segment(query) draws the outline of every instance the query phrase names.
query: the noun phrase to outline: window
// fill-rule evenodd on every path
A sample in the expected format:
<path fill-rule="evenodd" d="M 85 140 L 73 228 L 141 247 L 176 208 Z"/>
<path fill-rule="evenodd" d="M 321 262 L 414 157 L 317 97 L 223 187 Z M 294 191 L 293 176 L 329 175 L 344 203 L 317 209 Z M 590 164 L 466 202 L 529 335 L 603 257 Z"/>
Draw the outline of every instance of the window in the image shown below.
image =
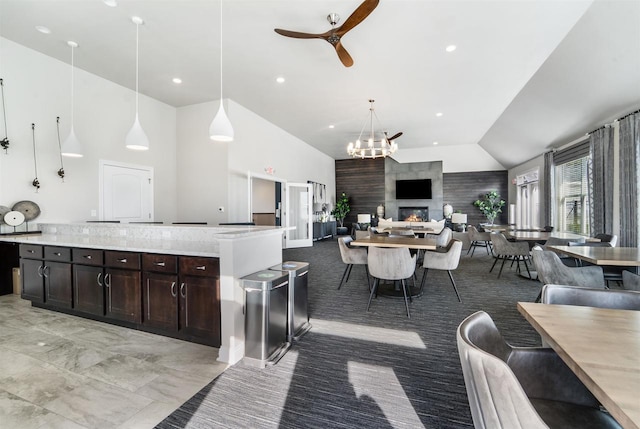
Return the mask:
<path fill-rule="evenodd" d="M 554 181 L 556 186 L 555 201 L 556 218 L 558 222 L 558 229 L 563 232 L 570 232 L 585 235 L 590 235 L 590 225 L 588 189 L 588 166 L 590 158 L 588 155 L 555 166 Z"/>
<path fill-rule="evenodd" d="M 540 227 L 539 187 L 538 176 L 539 178 L 539 170 L 536 169 L 525 174 L 517 176 L 516 183 L 518 187 L 517 200 L 519 210 L 516 221 L 517 227 L 521 229 L 536 229 Z"/>

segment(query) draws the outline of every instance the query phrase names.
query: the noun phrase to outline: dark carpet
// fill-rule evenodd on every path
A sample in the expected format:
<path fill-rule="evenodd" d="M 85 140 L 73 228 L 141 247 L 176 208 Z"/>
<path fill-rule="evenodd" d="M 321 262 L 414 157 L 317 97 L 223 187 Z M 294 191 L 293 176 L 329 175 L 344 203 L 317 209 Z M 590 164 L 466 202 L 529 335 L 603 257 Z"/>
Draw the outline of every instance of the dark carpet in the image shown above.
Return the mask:
<path fill-rule="evenodd" d="M 489 273 L 493 259 L 481 250 L 472 258 L 463 254 L 459 268 L 453 274 L 463 302 L 458 302 L 446 272 L 430 270 L 424 295 L 410 303 L 411 319 L 407 318 L 403 300 L 380 297 L 373 300 L 370 311 L 366 312 L 368 292 L 364 268 L 356 266 L 348 283 L 340 290 L 336 290 L 344 268 L 335 239 L 315 243 L 312 248 L 283 250 L 283 260 L 310 262 L 309 293 L 309 312 L 313 328 L 274 366 L 261 370 L 247 367 L 240 363 L 232 366 L 159 424 L 158 428 L 466 428 L 472 425 L 456 344 L 456 328 L 465 317 L 480 309 L 490 314 L 505 337 L 512 345 L 539 345 L 539 337 L 516 309 L 517 301 L 534 301 L 540 289 L 540 283 L 519 277 L 513 268 L 506 266 L 501 278 L 497 279 L 497 269 Z M 419 281 L 423 270 L 418 269 Z"/>

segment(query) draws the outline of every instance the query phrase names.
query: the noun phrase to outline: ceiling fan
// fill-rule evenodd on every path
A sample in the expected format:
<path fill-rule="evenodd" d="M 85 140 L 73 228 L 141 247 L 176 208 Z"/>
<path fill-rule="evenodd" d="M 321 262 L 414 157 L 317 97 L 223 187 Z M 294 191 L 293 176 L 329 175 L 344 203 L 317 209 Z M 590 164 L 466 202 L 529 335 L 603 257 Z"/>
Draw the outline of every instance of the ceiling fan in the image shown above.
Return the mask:
<path fill-rule="evenodd" d="M 349 67 L 353 65 L 353 60 L 351 56 L 341 44 L 341 38 L 349 31 L 364 20 L 378 5 L 379 0 L 365 0 L 358 7 L 344 22 L 340 27 L 335 27 L 340 19 L 339 14 L 332 13 L 327 16 L 327 20 L 332 24 L 332 29 L 324 33 L 319 34 L 305 33 L 286 30 L 276 28 L 274 31 L 279 34 L 288 37 L 304 39 L 314 39 L 316 38 L 323 39 L 333 45 L 339 58 L 345 67 Z"/>

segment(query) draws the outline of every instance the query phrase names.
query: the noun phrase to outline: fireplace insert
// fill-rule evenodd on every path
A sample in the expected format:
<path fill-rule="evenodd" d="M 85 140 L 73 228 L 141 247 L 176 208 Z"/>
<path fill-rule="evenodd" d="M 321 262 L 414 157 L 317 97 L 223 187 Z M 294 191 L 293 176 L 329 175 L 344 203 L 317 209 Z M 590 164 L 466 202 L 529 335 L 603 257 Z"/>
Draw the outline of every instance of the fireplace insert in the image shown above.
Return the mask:
<path fill-rule="evenodd" d="M 399 207 L 398 220 L 402 221 L 415 222 L 429 222 L 429 207 Z"/>

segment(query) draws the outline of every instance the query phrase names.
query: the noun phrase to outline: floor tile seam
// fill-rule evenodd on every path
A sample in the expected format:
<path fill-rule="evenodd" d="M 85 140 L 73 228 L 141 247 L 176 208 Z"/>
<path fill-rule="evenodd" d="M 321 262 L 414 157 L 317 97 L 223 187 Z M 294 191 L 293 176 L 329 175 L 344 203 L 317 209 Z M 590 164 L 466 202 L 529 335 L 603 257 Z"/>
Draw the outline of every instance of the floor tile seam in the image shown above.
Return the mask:
<path fill-rule="evenodd" d="M 154 378 L 140 387 L 132 386 L 129 388 L 115 382 L 110 382 L 100 378 L 95 378 L 97 377 L 90 374 L 84 374 L 86 377 L 91 378 L 92 381 L 99 382 L 110 386 L 119 388 L 125 390 L 130 393 L 134 393 L 135 394 L 137 390 L 145 386 L 160 376 L 160 374 L 156 374 Z M 145 398 L 152 399 L 147 397 L 145 397 Z M 138 396 L 143 396 L 142 394 Z"/>

